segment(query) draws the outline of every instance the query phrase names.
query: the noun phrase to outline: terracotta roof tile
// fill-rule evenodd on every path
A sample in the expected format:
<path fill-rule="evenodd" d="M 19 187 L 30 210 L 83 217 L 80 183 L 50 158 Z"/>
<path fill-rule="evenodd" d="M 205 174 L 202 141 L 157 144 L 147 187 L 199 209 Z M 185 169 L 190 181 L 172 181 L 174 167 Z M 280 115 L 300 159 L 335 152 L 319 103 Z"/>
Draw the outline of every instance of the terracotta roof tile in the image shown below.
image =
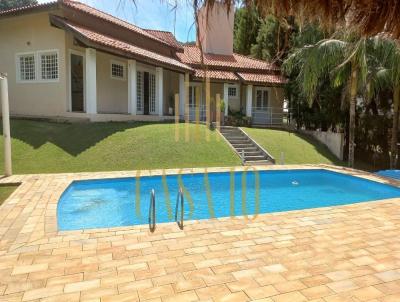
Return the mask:
<path fill-rule="evenodd" d="M 207 72 L 201 69 L 195 69 L 194 77 L 199 78 L 203 78 L 205 77 L 205 73 L 207 73 L 207 76 L 211 79 L 224 80 L 235 81 L 239 81 L 240 79 L 236 76 L 234 72 L 229 71 L 213 70 L 207 70 Z"/>
<path fill-rule="evenodd" d="M 204 64 L 211 67 L 228 68 L 236 69 L 257 70 L 279 71 L 279 68 L 273 64 L 260 60 L 255 59 L 242 55 L 234 53 L 233 55 L 204 54 Z M 192 45 L 184 45 L 184 52 L 177 54 L 180 59 L 184 63 L 192 65 L 201 65 L 201 53 L 199 47 Z"/>
<path fill-rule="evenodd" d="M 16 13 L 34 10 L 41 9 L 56 7 L 58 3 L 58 1 L 54 1 L 46 3 L 41 3 L 30 5 L 14 8 L 2 11 L 0 11 L 0 16 L 5 15 L 12 15 Z"/>
<path fill-rule="evenodd" d="M 287 79 L 283 76 L 282 75 L 270 74 L 250 73 L 237 72 L 238 75 L 243 81 L 251 83 L 275 84 L 283 84 L 287 83 Z"/>
<path fill-rule="evenodd" d="M 159 39 L 164 41 L 175 48 L 184 50 L 183 49 L 183 47 L 181 43 L 177 41 L 175 37 L 171 32 L 158 30 L 145 29 L 145 31 L 151 34 Z"/>
<path fill-rule="evenodd" d="M 163 40 L 141 28 L 130 23 L 115 17 L 111 15 L 96 9 L 92 7 L 78 1 L 72 0 L 63 0 L 63 4 L 68 7 L 70 7 L 91 15 L 106 21 L 125 28 L 134 32 L 142 35 L 153 40 L 155 40 L 169 46 L 171 46 L 169 43 Z"/>
<path fill-rule="evenodd" d="M 67 21 L 59 17 L 53 16 L 52 18 L 58 22 L 63 24 L 63 26 L 82 36 L 90 41 L 100 45 L 106 46 L 118 50 L 123 51 L 127 53 L 160 63 L 171 66 L 177 68 L 181 70 L 192 71 L 191 67 L 188 66 L 173 58 L 167 57 L 136 46 L 113 38 L 96 32 L 90 29 L 85 28 L 74 24 Z"/>

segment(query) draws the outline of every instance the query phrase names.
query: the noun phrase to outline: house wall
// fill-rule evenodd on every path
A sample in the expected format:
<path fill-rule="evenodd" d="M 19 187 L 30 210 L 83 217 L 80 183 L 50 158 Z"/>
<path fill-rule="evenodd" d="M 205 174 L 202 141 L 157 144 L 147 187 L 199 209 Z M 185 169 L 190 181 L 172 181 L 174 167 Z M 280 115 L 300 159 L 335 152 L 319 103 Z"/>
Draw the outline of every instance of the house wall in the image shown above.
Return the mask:
<path fill-rule="evenodd" d="M 97 51 L 97 57 L 96 55 L 97 65 L 97 109 L 98 113 L 128 113 L 128 92 L 127 69 L 128 60 Z M 124 64 L 125 76 L 125 80 L 115 79 L 111 78 L 111 60 L 113 60 Z"/>
<path fill-rule="evenodd" d="M 12 115 L 47 116 L 58 116 L 62 115 L 66 112 L 67 104 L 67 84 L 66 71 L 65 32 L 49 25 L 48 13 L 37 13 L 0 20 L 0 71 L 8 73 L 9 85 L 10 111 Z M 17 83 L 16 66 L 16 53 L 30 52 L 53 49 L 57 49 L 59 56 L 59 80 L 56 82 L 47 82 Z"/>
<path fill-rule="evenodd" d="M 164 87 L 163 91 L 164 95 L 163 102 L 163 111 L 164 115 L 169 115 L 170 100 L 172 96 L 172 107 L 174 107 L 175 101 L 175 94 L 179 93 L 179 73 L 172 71 L 164 69 L 163 72 L 163 77 Z"/>
<path fill-rule="evenodd" d="M 128 113 L 128 92 L 127 69 L 127 59 L 122 58 L 99 51 L 97 51 L 96 54 L 96 69 L 97 91 L 97 109 L 98 113 Z M 125 66 L 125 80 L 115 79 L 111 78 L 111 60 L 123 63 Z M 85 48 L 73 43 L 73 37 L 70 33 L 66 33 L 66 40 L 67 66 L 69 66 L 70 56 L 69 57 L 70 50 L 77 51 L 85 55 Z M 69 70 L 67 67 L 68 91 L 67 89 L 68 99 L 68 103 L 70 95 Z"/>

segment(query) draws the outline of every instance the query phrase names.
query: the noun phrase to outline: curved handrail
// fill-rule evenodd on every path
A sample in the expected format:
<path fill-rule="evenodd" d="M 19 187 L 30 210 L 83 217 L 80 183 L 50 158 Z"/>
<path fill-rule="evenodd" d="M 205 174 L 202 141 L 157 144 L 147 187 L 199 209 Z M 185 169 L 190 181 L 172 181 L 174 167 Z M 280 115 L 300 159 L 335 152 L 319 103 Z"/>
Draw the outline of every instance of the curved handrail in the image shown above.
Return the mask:
<path fill-rule="evenodd" d="M 154 231 L 156 227 L 156 215 L 155 210 L 156 212 L 155 205 L 155 191 L 153 188 L 150 193 L 150 197 L 149 216 L 149 228 L 151 232 L 155 232 Z"/>
<path fill-rule="evenodd" d="M 177 197 L 176 203 L 175 220 L 181 230 L 183 229 L 184 213 L 184 199 L 183 190 L 181 186 L 180 188 Z M 179 201 L 181 206 L 180 221 L 178 221 L 178 215 L 179 205 Z"/>

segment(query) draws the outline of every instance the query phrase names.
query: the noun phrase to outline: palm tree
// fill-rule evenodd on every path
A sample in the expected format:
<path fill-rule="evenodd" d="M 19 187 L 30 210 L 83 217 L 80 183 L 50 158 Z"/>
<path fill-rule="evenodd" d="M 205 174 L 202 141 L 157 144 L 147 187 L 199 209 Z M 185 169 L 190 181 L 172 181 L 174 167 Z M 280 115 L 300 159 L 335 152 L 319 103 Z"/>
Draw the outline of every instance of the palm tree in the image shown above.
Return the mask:
<path fill-rule="evenodd" d="M 343 87 L 344 98 L 349 100 L 349 139 L 348 162 L 350 167 L 354 166 L 355 127 L 356 109 L 356 104 L 358 92 L 365 86 L 367 77 L 368 67 L 368 52 L 371 43 L 370 39 L 364 38 L 359 38 L 349 33 L 336 33 L 334 37 L 328 39 L 324 39 L 312 45 L 307 45 L 295 50 L 284 63 L 284 69 L 290 74 L 294 69 L 299 71 L 297 82 L 310 105 L 314 102 L 320 87 L 322 81 L 328 77 L 331 81 L 334 87 Z"/>
<path fill-rule="evenodd" d="M 392 91 L 393 117 L 390 150 L 390 167 L 395 169 L 398 152 L 397 142 L 398 142 L 399 113 L 400 99 L 400 50 L 396 42 L 391 39 L 383 37 L 375 37 L 373 46 L 376 58 L 375 66 L 378 66 L 377 71 L 373 73 L 370 82 L 370 94 L 377 94 L 382 90 L 386 89 Z"/>

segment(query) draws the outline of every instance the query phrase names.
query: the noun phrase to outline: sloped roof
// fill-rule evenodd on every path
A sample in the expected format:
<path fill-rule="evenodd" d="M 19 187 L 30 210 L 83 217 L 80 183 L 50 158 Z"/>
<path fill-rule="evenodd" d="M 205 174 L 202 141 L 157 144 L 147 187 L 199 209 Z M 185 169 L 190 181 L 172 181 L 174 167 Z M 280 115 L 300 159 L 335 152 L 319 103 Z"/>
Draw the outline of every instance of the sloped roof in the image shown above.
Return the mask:
<path fill-rule="evenodd" d="M 10 9 L 2 11 L 0 11 L 0 16 L 4 16 L 17 14 L 19 13 L 39 10 L 43 9 L 56 8 L 59 2 L 57 1 L 54 1 L 46 3 L 41 3 L 24 6 Z"/>
<path fill-rule="evenodd" d="M 206 76 L 210 78 L 210 79 L 219 80 L 238 81 L 240 80 L 237 75 L 233 72 L 231 71 L 211 70 L 207 70 L 207 71 L 200 69 L 195 69 L 194 77 L 197 78 L 203 78 Z"/>
<path fill-rule="evenodd" d="M 181 50 L 182 46 L 177 42 L 172 34 L 167 32 L 157 33 L 157 31 L 143 29 L 137 26 L 125 21 L 118 18 L 110 14 L 104 12 L 80 2 L 75 0 L 60 0 L 58 1 L 54 1 L 47 3 L 29 5 L 0 12 L 0 16 L 14 15 L 27 12 L 36 11 L 44 9 L 57 8 L 59 5 L 79 11 L 95 17 L 105 21 L 124 28 L 148 38 L 173 48 Z"/>
<path fill-rule="evenodd" d="M 181 43 L 177 41 L 175 37 L 171 32 L 158 30 L 146 29 L 145 30 L 145 31 L 156 37 L 161 40 L 162 40 L 166 42 L 170 45 L 178 49 L 183 49 L 183 47 Z"/>
<path fill-rule="evenodd" d="M 234 53 L 231 55 L 227 55 L 211 54 L 203 53 L 204 65 L 211 67 L 217 68 L 225 68 L 239 70 L 241 69 L 246 70 L 254 70 L 275 71 L 279 71 L 279 68 L 275 65 L 261 60 L 250 58 L 246 56 Z M 184 53 L 178 53 L 177 55 L 183 63 L 192 65 L 196 65 L 201 66 L 201 52 L 199 47 L 195 45 L 184 45 Z"/>
<path fill-rule="evenodd" d="M 245 82 L 254 83 L 275 84 L 283 84 L 287 83 L 287 79 L 284 76 L 275 74 L 267 74 L 253 73 L 249 73 L 237 72 L 238 76 Z"/>
<path fill-rule="evenodd" d="M 125 21 L 118 18 L 110 14 L 104 12 L 92 7 L 78 1 L 72 0 L 62 0 L 62 4 L 66 6 L 80 11 L 91 15 L 111 23 L 122 27 L 146 37 L 150 39 L 155 40 L 169 46 L 176 47 L 163 39 L 161 39 L 155 35 L 137 26 Z"/>
<path fill-rule="evenodd" d="M 176 59 L 164 56 L 159 54 L 113 38 L 84 27 L 74 24 L 69 21 L 57 16 L 51 16 L 51 21 L 56 27 L 61 27 L 74 33 L 76 38 L 85 44 L 91 42 L 97 45 L 101 45 L 112 49 L 120 51 L 128 55 L 132 55 L 134 57 L 139 57 L 162 65 L 166 65 L 180 70 L 192 71 L 191 67 L 188 66 Z"/>

